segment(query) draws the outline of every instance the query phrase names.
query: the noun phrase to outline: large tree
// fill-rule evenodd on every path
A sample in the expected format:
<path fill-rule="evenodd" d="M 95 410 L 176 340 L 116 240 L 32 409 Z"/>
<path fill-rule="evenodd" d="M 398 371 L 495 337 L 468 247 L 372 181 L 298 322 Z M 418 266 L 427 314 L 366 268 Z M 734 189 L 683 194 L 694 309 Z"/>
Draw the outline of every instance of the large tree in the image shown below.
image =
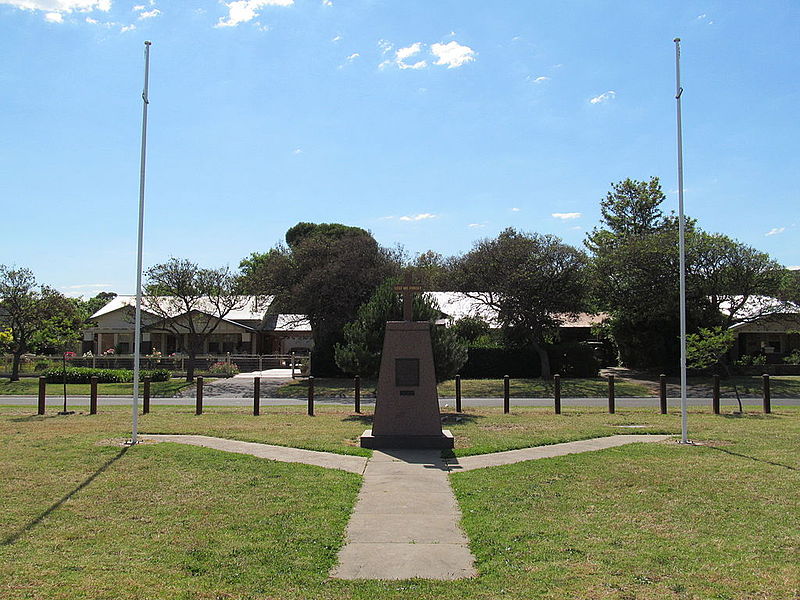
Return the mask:
<path fill-rule="evenodd" d="M 389 280 L 378 288 L 370 299 L 358 309 L 356 319 L 344 327 L 344 342 L 335 346 L 335 360 L 340 369 L 345 373 L 367 377 L 376 377 L 379 371 L 381 354 L 384 340 L 386 322 L 402 320 L 402 300 L 393 289 L 394 280 Z M 432 296 L 422 294 L 415 297 L 413 301 L 413 320 L 418 321 L 428 321 L 431 325 L 431 339 L 437 380 L 441 381 L 453 377 L 467 360 L 467 349 L 465 340 L 460 339 L 453 329 L 434 325 L 443 316 Z"/>
<path fill-rule="evenodd" d="M 32 272 L 24 268 L 13 269 L 0 265 L 0 329 L 11 335 L 11 340 L 7 344 L 13 356 L 11 381 L 17 381 L 19 377 L 19 370 L 22 354 L 37 350 L 64 351 L 67 346 L 77 341 L 84 315 L 75 302 L 49 287 L 38 285 Z"/>
<path fill-rule="evenodd" d="M 231 311 L 243 307 L 247 299 L 237 294 L 238 283 L 227 267 L 213 269 L 200 267 L 191 261 L 171 258 L 168 262 L 151 267 L 146 273 L 146 284 L 144 288 L 143 309 L 161 320 L 154 325 L 172 332 L 177 336 L 186 335 L 186 344 L 183 349 L 188 356 L 186 381 L 194 380 L 195 359 L 204 346 L 205 340 L 212 334 Z"/>
<path fill-rule="evenodd" d="M 601 225 L 588 234 L 585 244 L 592 254 L 591 272 L 592 294 L 596 307 L 610 314 L 609 327 L 623 363 L 632 367 L 674 369 L 679 362 L 679 287 L 678 220 L 673 214 L 664 214 L 661 207 L 665 199 L 658 178 L 653 177 L 648 181 L 625 180 L 612 185 L 612 189 L 601 202 Z M 691 218 L 686 221 L 687 297 L 687 329 L 691 332 L 701 327 L 728 327 L 743 320 L 758 318 L 774 309 L 775 303 L 764 298 L 777 294 L 784 278 L 781 268 L 765 254 L 723 235 L 704 233 Z"/>
<path fill-rule="evenodd" d="M 585 244 L 592 254 L 591 277 L 592 296 L 596 308 L 610 314 L 609 328 L 624 365 L 635 367 L 667 366 L 674 363 L 679 352 L 678 341 L 678 221 L 673 215 L 664 215 L 661 206 L 665 199 L 657 176 L 647 181 L 626 180 L 612 185 L 612 189 L 601 202 L 601 225 L 588 234 Z M 693 222 L 688 222 L 688 231 L 693 229 Z"/>
<path fill-rule="evenodd" d="M 368 300 L 378 285 L 399 271 L 399 266 L 393 251 L 380 247 L 370 233 L 360 228 L 336 224 L 299 223 L 286 232 L 286 245 L 278 245 L 265 253 L 255 253 L 241 262 L 244 292 L 254 294 L 275 296 L 271 309 L 285 313 L 306 315 L 311 324 L 314 338 L 314 351 L 311 371 L 316 375 L 337 373 L 334 360 L 334 345 L 342 340 L 343 325 L 353 320 L 359 307 Z"/>
<path fill-rule="evenodd" d="M 586 287 L 585 275 L 587 259 L 584 253 L 551 235 L 518 232 L 512 228 L 507 228 L 496 239 L 485 239 L 476 243 L 471 251 L 459 260 L 459 286 L 461 291 L 497 312 L 499 321 L 510 338 L 531 346 L 539 356 L 542 377 L 550 377 L 550 360 L 546 345 L 556 339 L 559 326 L 585 309 Z"/>

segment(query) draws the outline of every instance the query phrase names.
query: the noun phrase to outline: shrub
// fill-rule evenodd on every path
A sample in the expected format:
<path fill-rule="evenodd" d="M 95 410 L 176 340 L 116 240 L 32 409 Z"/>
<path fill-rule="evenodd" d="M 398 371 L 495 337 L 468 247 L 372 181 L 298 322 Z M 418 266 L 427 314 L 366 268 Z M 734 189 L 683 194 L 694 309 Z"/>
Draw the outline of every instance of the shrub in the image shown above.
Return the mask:
<path fill-rule="evenodd" d="M 784 363 L 789 364 L 795 365 L 800 364 L 800 350 L 795 349 L 792 353 L 783 358 Z"/>
<path fill-rule="evenodd" d="M 97 377 L 99 383 L 125 383 L 133 381 L 133 371 L 125 369 L 96 369 L 80 367 L 66 367 L 66 383 L 90 383 L 92 377 Z M 168 369 L 158 369 L 154 370 L 140 370 L 140 381 L 149 376 L 152 381 L 168 381 L 172 375 Z M 48 383 L 60 383 L 64 381 L 65 371 L 61 367 L 56 367 L 45 370 L 44 375 Z"/>
<path fill-rule="evenodd" d="M 208 370 L 209 375 L 217 377 L 231 377 L 240 373 L 240 370 L 235 363 L 217 362 L 211 365 Z"/>

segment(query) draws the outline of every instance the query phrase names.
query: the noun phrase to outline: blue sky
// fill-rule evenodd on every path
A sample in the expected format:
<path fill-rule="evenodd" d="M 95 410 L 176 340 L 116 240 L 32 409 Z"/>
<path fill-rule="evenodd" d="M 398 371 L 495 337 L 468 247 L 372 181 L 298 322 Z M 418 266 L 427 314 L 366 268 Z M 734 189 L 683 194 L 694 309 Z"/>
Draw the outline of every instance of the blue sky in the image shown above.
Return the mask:
<path fill-rule="evenodd" d="M 144 266 L 175 257 L 192 259 L 204 266 L 237 265 L 241 258 L 274 245 L 297 221 L 340 222 L 368 228 L 383 245 L 401 244 L 412 254 L 431 249 L 447 255 L 467 251 L 476 239 L 493 236 L 506 227 L 556 234 L 576 246 L 598 222 L 599 202 L 616 180 L 660 176 L 671 210 L 677 206 L 673 37 L 681 36 L 686 210 L 708 231 L 725 233 L 767 252 L 784 265 L 799 266 L 798 130 L 800 2 L 731 2 L 392 0 L 242 0 L 238 1 L 0 0 L 0 83 L 2 87 L 0 184 L 3 212 L 0 264 L 31 267 L 39 280 L 72 295 L 134 290 L 144 40 L 152 40 Z"/>

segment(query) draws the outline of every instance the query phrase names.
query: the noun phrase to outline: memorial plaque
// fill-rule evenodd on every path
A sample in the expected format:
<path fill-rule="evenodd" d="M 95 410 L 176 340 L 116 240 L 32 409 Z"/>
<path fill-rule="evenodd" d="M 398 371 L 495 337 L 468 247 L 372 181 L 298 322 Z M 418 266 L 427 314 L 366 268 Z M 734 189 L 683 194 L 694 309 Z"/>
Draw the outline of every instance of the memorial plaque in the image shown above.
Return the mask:
<path fill-rule="evenodd" d="M 418 387 L 420 383 L 419 370 L 419 359 L 415 358 L 397 358 L 395 361 L 395 369 L 396 379 L 395 383 L 397 387 Z"/>

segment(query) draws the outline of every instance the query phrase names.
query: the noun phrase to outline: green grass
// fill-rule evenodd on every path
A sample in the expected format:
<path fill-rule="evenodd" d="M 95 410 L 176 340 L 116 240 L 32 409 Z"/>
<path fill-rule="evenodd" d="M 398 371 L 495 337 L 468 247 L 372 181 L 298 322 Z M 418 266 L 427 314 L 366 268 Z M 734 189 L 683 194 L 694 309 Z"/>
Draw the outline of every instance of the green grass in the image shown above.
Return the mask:
<path fill-rule="evenodd" d="M 13 383 L 7 378 L 0 378 L 0 396 L 7 395 L 38 395 L 38 378 L 23 378 Z M 186 382 L 182 379 L 172 379 L 168 382 L 151 382 L 151 397 L 173 397 L 178 391 L 194 384 Z M 119 396 L 131 395 L 133 391 L 133 383 L 98 383 L 98 395 Z M 90 395 L 90 384 L 67 384 L 67 395 Z M 58 395 L 63 393 L 63 383 L 52 383 L 46 385 L 47 395 Z"/>
<path fill-rule="evenodd" d="M 608 381 L 600 377 L 580 379 L 562 379 L 562 397 L 605 397 L 608 392 Z M 539 379 L 510 379 L 510 397 L 542 398 L 553 397 L 553 382 Z M 315 397 L 326 398 L 352 398 L 354 394 L 354 384 L 352 379 L 314 378 Z M 468 398 L 503 397 L 503 379 L 463 379 L 462 384 L 462 396 Z M 276 397 L 295 398 L 307 398 L 308 388 L 308 381 L 304 379 L 291 382 L 280 387 L 276 392 Z M 615 392 L 618 397 L 637 397 L 651 395 L 646 386 L 628 382 L 616 382 Z M 455 384 L 453 379 L 438 384 L 438 392 L 441 397 L 455 397 Z M 375 380 L 361 380 L 362 397 L 374 396 L 376 384 Z"/>
<path fill-rule="evenodd" d="M 452 479 L 480 577 L 461 581 L 347 582 L 328 580 L 361 479 L 356 475 L 304 465 L 279 463 L 176 444 L 144 444 L 124 451 L 117 443 L 129 434 L 130 416 L 125 407 L 113 407 L 93 417 L 83 412 L 68 417 L 32 415 L 29 407 L 0 407 L 0 596 L 4 599 L 283 599 L 318 598 L 391 599 L 534 598 L 695 599 L 788 599 L 798 597 L 800 526 L 797 504 L 800 427 L 800 409 L 776 407 L 773 415 L 714 416 L 697 408 L 689 414 L 690 437 L 705 445 L 646 444 L 454 474 Z M 159 407 L 139 420 L 142 432 L 190 432 L 347 452 L 369 418 L 351 414 L 345 407 L 320 406 L 315 418 L 305 416 L 302 407 L 267 408 L 256 418 L 237 408 L 214 409 L 199 417 L 183 407 Z M 639 430 L 614 429 L 615 424 L 647 424 L 645 431 L 679 432 L 679 414 L 662 416 L 645 409 L 625 409 L 612 416 L 599 411 L 567 409 L 561 417 L 536 408 L 513 410 L 509 416 L 488 407 L 447 419 L 463 454 Z"/>

